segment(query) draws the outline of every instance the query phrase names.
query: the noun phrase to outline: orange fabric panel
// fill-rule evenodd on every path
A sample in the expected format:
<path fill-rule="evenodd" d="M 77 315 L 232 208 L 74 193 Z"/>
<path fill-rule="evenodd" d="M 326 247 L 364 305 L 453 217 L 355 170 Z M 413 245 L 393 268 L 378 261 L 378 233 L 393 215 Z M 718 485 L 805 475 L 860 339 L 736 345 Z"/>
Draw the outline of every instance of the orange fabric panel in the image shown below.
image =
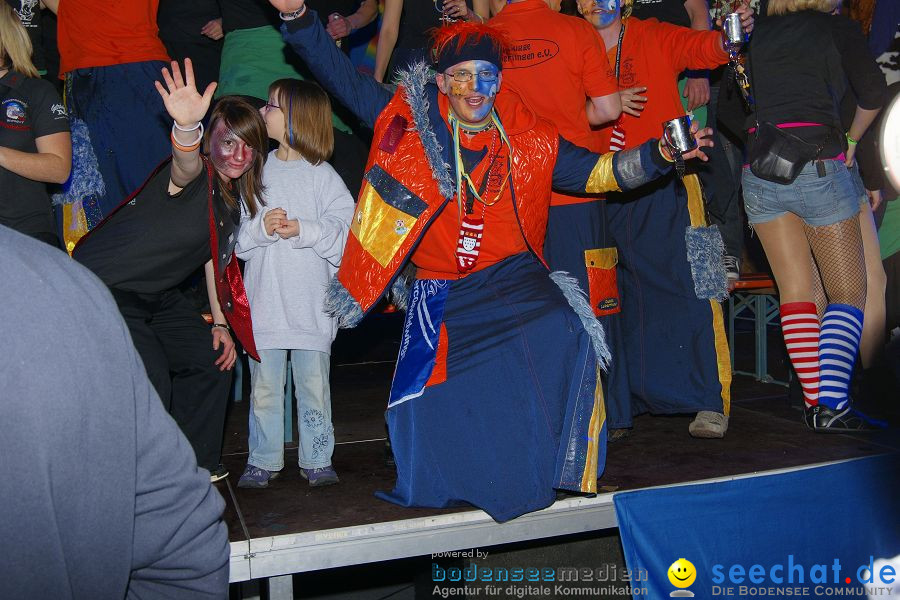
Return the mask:
<path fill-rule="evenodd" d="M 447 331 L 443 322 L 440 326 L 438 345 L 436 349 L 435 363 L 431 374 L 426 383 L 425 387 L 439 384 L 445 382 L 447 378 L 447 358 L 449 341 Z"/>
<path fill-rule="evenodd" d="M 617 252 L 615 248 L 602 248 L 585 251 L 585 262 L 587 270 L 590 303 L 596 316 L 604 316 L 619 313 L 621 309 L 617 280 L 616 266 L 617 262 Z"/>
<path fill-rule="evenodd" d="M 159 0 L 64 0 L 59 3 L 58 42 L 61 60 L 60 76 L 74 69 L 105 66 L 153 60 L 169 61 L 168 54 L 159 38 L 156 18 Z"/>

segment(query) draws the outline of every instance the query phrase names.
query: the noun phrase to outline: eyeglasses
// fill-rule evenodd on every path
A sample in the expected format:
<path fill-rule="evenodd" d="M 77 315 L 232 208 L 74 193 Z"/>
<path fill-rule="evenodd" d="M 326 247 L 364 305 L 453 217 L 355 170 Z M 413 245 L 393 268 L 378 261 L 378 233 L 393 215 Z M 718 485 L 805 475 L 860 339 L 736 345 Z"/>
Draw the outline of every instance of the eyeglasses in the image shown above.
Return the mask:
<path fill-rule="evenodd" d="M 273 109 L 277 109 L 280 110 L 281 108 L 280 106 L 273 104 L 267 102 L 264 106 L 265 110 Z"/>
<path fill-rule="evenodd" d="M 451 73 L 445 73 L 455 81 L 461 83 L 470 82 L 477 75 L 478 79 L 485 82 L 493 82 L 497 80 L 498 75 L 495 71 L 485 70 L 474 73 L 462 70 Z"/>

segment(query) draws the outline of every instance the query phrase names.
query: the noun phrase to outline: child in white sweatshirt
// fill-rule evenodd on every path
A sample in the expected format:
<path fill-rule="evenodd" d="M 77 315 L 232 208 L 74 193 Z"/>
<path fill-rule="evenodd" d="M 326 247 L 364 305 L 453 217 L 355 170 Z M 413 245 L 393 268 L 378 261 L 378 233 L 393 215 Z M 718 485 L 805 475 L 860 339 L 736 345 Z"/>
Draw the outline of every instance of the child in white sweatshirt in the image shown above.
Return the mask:
<path fill-rule="evenodd" d="M 250 364 L 252 392 L 249 425 L 249 459 L 237 486 L 263 489 L 284 467 L 284 391 L 288 352 L 295 389 L 299 437 L 299 463 L 301 474 L 312 487 L 337 483 L 339 479 L 331 463 L 334 445 L 329 383 L 330 351 L 337 329 L 335 321 L 323 309 L 326 288 L 339 267 L 354 208 L 353 199 L 340 178 L 326 161 L 334 149 L 330 102 L 324 91 L 315 83 L 283 78 L 270 86 L 268 103 L 261 110 L 269 137 L 280 142 L 278 149 L 269 154 L 263 173 L 266 207 L 253 218 L 243 214 L 237 245 L 237 256 L 246 261 L 244 280 L 250 304 L 254 336 L 261 360 Z"/>

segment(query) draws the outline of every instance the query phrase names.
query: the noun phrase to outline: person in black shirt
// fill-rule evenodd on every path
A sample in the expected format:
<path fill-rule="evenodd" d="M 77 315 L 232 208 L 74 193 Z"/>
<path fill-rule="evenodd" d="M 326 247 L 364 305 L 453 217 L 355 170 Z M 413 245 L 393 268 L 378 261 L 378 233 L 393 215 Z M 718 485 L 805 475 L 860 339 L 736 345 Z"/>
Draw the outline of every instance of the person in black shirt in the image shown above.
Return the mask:
<path fill-rule="evenodd" d="M 254 216 L 262 191 L 261 173 L 268 145 L 265 126 L 259 113 L 246 101 L 231 96 L 220 99 L 212 113 L 206 138 L 200 121 L 208 110 L 216 84 L 211 84 L 202 95 L 196 89 L 191 61 L 186 59 L 184 79 L 176 62 L 162 73 L 167 85 L 155 84 L 174 123 L 172 131 L 173 156 L 157 168 L 144 185 L 80 241 L 72 256 L 93 271 L 112 291 L 151 380 L 163 402 L 194 448 L 198 464 L 210 471 L 213 482 L 228 475 L 219 463 L 231 373 L 237 354 L 229 330 L 233 330 L 250 356 L 257 358 L 249 318 L 249 308 L 234 253 L 241 205 Z M 211 329 L 178 286 L 200 266 L 204 267 L 213 323 Z M 201 139 L 209 151 L 209 159 L 200 154 Z"/>
<path fill-rule="evenodd" d="M 40 78 L 37 70 L 31 61 L 31 43 L 27 33 L 7 3 L 0 3 L 0 223 L 55 246 L 59 246 L 46 183 L 63 183 L 69 176 L 71 161 L 71 140 L 67 113 L 52 85 Z"/>

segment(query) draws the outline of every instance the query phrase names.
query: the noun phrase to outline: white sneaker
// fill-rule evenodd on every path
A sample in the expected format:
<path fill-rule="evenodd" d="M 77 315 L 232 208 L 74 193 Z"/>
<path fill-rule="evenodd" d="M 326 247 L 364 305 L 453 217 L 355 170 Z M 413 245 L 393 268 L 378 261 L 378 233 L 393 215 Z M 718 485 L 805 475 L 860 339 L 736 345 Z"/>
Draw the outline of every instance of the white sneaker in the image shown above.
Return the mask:
<path fill-rule="evenodd" d="M 692 437 L 699 438 L 723 438 L 727 430 L 728 424 L 728 416 L 718 412 L 708 411 L 699 411 L 692 422 L 689 427 L 689 432 Z"/>

